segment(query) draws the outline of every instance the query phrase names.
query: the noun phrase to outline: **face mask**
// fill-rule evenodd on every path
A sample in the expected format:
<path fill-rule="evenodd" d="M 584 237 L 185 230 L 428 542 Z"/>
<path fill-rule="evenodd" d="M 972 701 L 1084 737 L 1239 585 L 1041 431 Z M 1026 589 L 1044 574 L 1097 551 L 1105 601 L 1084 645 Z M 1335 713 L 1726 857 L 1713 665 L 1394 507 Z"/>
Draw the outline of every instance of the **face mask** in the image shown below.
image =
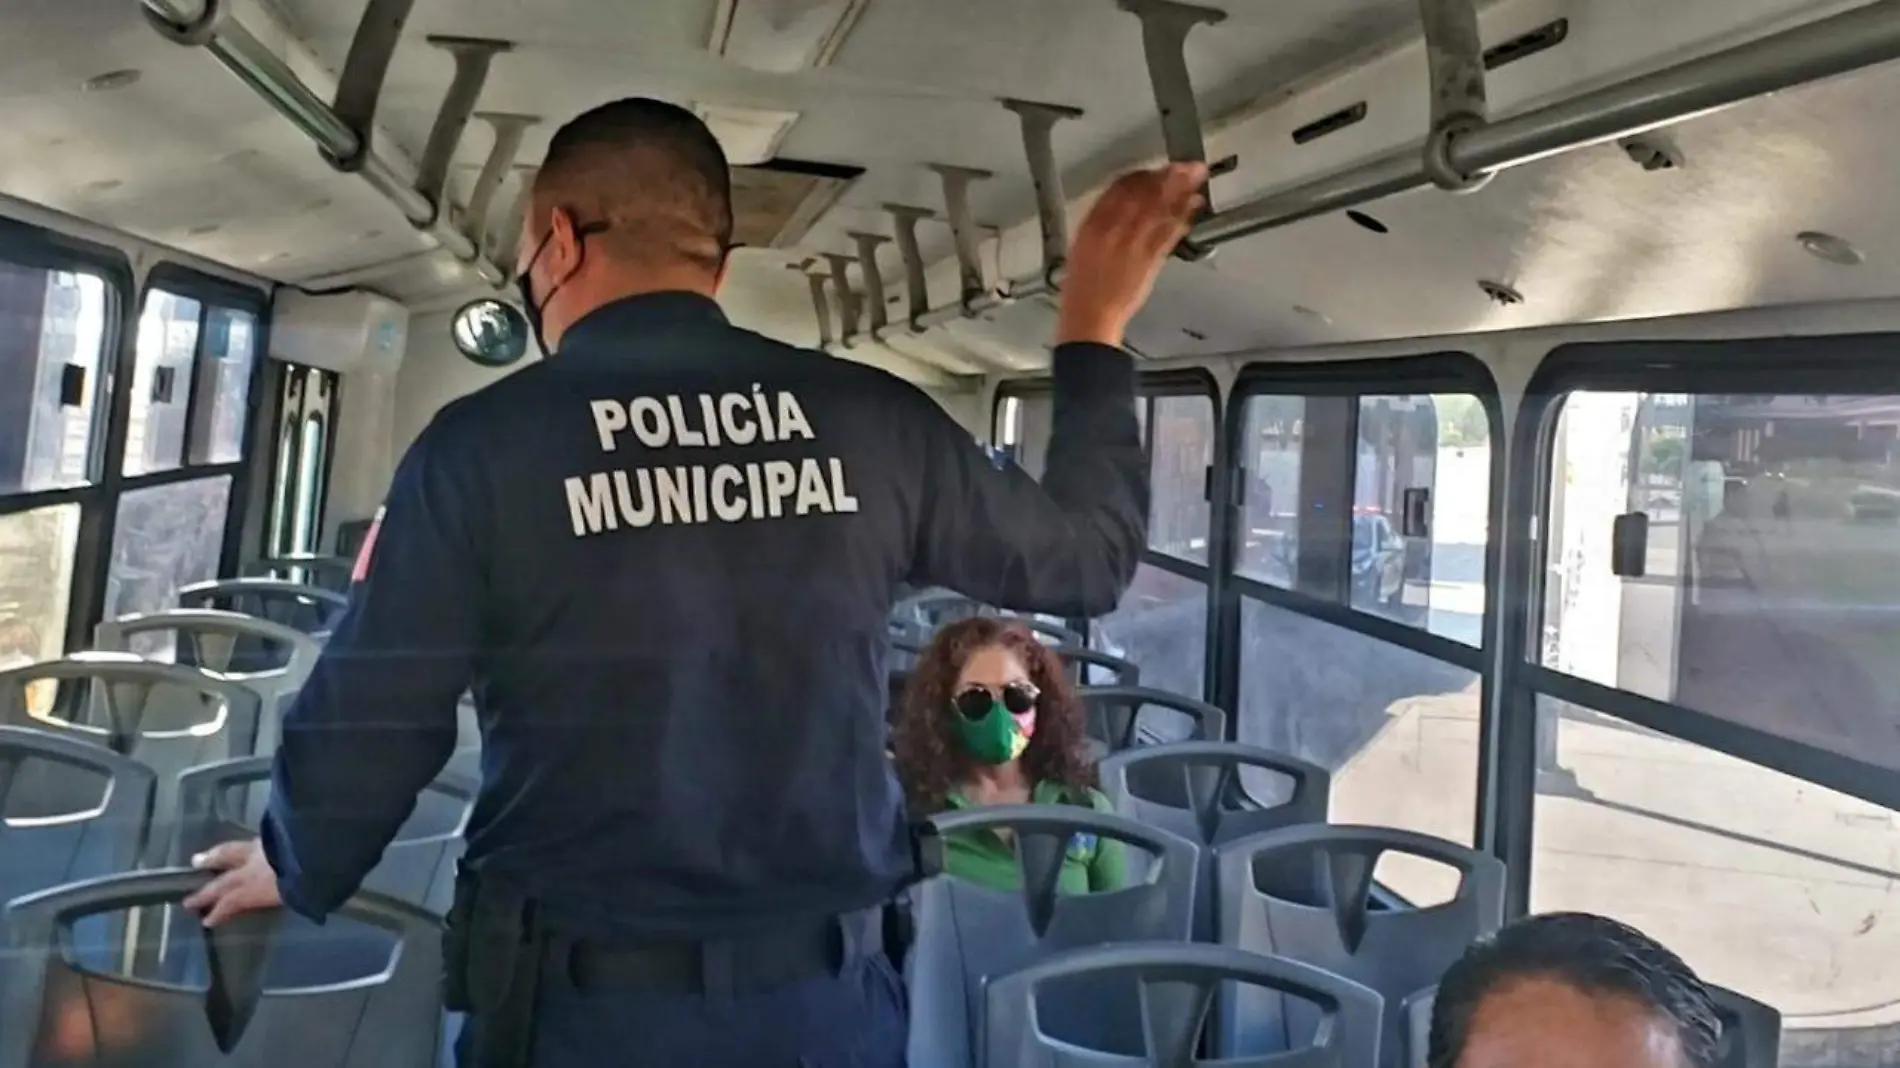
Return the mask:
<path fill-rule="evenodd" d="M 993 701 L 987 711 L 978 718 L 970 718 L 959 708 L 957 715 L 958 732 L 964 745 L 976 759 L 985 764 L 1000 765 L 1016 759 L 1028 748 L 1029 737 L 1002 701 Z"/>

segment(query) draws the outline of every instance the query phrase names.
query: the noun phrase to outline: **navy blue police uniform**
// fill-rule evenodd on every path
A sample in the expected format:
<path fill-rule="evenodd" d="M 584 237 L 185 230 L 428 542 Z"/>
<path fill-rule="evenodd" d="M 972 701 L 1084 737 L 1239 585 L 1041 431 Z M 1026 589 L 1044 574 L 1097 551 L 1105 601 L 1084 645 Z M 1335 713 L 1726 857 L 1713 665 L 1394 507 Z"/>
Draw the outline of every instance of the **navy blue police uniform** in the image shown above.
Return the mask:
<path fill-rule="evenodd" d="M 472 689 L 484 744 L 481 790 L 467 827 L 466 868 L 531 900 L 536 928 L 561 934 L 567 968 L 545 968 L 535 1007 L 533 1064 L 799 1064 L 901 1065 L 905 1026 L 901 984 L 866 923 L 916 869 L 900 788 L 885 756 L 887 616 L 900 585 L 946 586 L 995 604 L 1074 617 L 1111 611 L 1131 580 L 1145 539 L 1148 488 L 1129 355 L 1105 345 L 1057 347 L 1053 425 L 1042 482 L 993 458 L 921 391 L 881 370 L 789 346 L 729 325 L 715 301 L 683 292 L 628 297 L 593 311 L 567 330 L 557 355 L 444 407 L 401 459 L 351 604 L 285 720 L 262 841 L 287 907 L 316 920 L 336 909 L 376 863 L 456 744 L 456 701 Z M 768 943 L 819 919 L 840 932 L 822 973 L 750 974 Z M 595 946 L 601 961 L 689 949 L 691 975 L 590 976 L 578 962 Z"/>

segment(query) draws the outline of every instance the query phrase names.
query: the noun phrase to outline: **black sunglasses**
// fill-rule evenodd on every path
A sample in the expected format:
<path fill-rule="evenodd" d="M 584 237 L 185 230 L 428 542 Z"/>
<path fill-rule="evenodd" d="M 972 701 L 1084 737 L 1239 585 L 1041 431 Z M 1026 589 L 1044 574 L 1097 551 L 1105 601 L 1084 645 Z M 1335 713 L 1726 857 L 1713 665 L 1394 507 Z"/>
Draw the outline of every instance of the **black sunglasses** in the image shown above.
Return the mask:
<path fill-rule="evenodd" d="M 966 719 L 976 720 L 988 715 L 994 702 L 1000 699 L 1006 710 L 1013 715 L 1023 715 L 1035 709 L 1040 696 L 1039 692 L 1033 685 L 1026 683 L 1012 683 L 1002 687 L 999 692 L 984 686 L 973 686 L 960 693 L 953 701 L 956 711 Z"/>

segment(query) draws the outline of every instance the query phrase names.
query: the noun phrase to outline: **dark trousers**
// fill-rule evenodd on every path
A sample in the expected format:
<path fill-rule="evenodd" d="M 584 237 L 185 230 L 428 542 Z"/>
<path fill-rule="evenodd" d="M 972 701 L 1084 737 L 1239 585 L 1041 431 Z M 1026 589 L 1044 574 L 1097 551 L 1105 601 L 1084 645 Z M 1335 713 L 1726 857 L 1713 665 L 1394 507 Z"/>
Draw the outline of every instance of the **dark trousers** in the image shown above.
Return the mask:
<path fill-rule="evenodd" d="M 565 974 L 544 977 L 538 1003 L 531 1068 L 864 1068 L 904 1068 L 908 1035 L 907 999 L 901 979 L 883 952 L 853 960 L 840 971 L 758 991 L 681 993 L 626 989 L 578 989 Z"/>

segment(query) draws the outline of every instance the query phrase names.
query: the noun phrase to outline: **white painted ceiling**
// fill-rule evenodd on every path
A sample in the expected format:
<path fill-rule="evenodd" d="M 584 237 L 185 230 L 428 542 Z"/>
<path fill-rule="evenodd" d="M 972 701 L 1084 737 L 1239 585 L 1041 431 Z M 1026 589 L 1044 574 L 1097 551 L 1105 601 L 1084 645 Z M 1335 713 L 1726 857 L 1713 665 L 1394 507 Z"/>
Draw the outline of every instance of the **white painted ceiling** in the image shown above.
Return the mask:
<path fill-rule="evenodd" d="M 1611 145 L 1512 170 L 1470 197 L 1423 191 L 1366 206 L 1391 232 L 1375 235 L 1336 215 L 1234 242 L 1208 263 L 1171 265 L 1133 340 L 1150 356 L 1470 331 L 1900 294 L 1900 209 L 1890 191 L 1900 156 L 1891 116 L 1900 106 L 1900 69 L 1891 66 L 1708 115 L 1665 131 L 1688 161 L 1680 171 L 1645 173 Z M 1032 200 L 1014 117 L 994 102 L 1008 95 L 1084 107 L 1085 117 L 1057 128 L 1057 152 L 1073 195 L 1120 168 L 1154 159 L 1161 147 L 1135 20 L 1109 0 L 875 0 L 830 66 L 789 76 L 740 70 L 706 51 L 714 0 L 418 0 L 385 88 L 377 122 L 410 160 L 418 156 L 453 67 L 426 34 L 501 37 L 520 43 L 495 63 L 481 109 L 542 114 L 520 157 L 533 162 L 558 123 L 593 104 L 627 94 L 801 111 L 779 155 L 867 169 L 797 251 L 744 252 L 731 284 L 778 311 L 773 331 L 798 342 L 815 336 L 802 281 L 782 265 L 818 251 L 849 251 L 846 229 L 889 229 L 879 203 L 940 204 L 928 161 L 990 168 L 998 177 L 974 188 L 978 219 L 1009 229 L 1001 257 L 1010 274 L 1035 266 Z M 299 134 L 205 53 L 165 43 L 137 17 L 136 0 L 5 0 L 0 14 L 0 190 L 283 282 L 311 284 L 428 249 L 399 213 L 359 180 L 333 172 Z M 1241 168 L 1214 186 L 1218 204 L 1309 178 L 1418 138 L 1426 122 L 1423 62 L 1414 43 L 1416 0 L 1225 0 L 1228 22 L 1190 37 L 1189 58 L 1218 154 L 1238 154 Z M 1787 0 L 1502 0 L 1484 9 L 1488 43 L 1565 16 L 1572 35 L 1560 48 L 1495 73 L 1490 83 L 1494 112 L 1506 112 L 1857 3 Z M 1033 364 L 1051 316 L 1033 303 L 892 346 L 963 371 Z M 364 0 L 243 0 L 241 22 L 282 20 L 325 66 L 340 68 Z M 412 258 L 366 282 L 422 308 L 452 302 L 469 288 L 444 257 Z M 1830 265 L 1803 253 L 1792 236 L 1809 229 L 1848 237 L 1868 256 L 1859 268 Z M 1371 106 L 1365 123 L 1297 148 L 1290 129 L 1361 98 Z M 950 297 L 947 230 L 924 223 L 934 298 Z M 460 190 L 488 152 L 488 134 L 474 123 L 458 152 Z M 1500 309 L 1477 289 L 1478 278 L 1502 280 L 1524 292 L 1524 304 Z M 143 74 L 131 88 L 89 93 L 85 79 L 124 67 Z"/>

